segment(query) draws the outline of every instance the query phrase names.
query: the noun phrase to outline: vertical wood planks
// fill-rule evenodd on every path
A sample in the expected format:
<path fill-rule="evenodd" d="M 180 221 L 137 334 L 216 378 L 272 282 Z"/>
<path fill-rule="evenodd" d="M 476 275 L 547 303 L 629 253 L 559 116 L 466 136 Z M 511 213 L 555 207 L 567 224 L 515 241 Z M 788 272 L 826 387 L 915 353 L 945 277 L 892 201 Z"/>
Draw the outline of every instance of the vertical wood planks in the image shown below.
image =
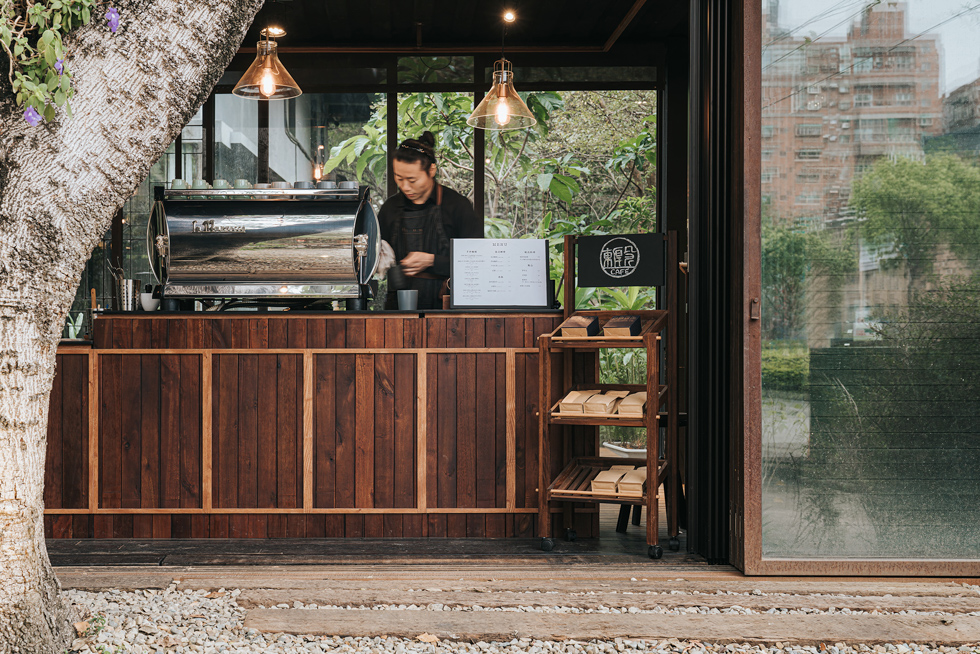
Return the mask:
<path fill-rule="evenodd" d="M 315 367 L 315 387 L 313 400 L 314 458 L 313 469 L 314 507 L 331 508 L 335 506 L 334 487 L 337 468 L 335 457 L 337 446 L 335 427 L 337 417 L 335 400 L 337 387 L 336 370 L 337 355 L 316 355 L 314 363 Z M 325 521 L 324 526 L 326 531 L 327 525 Z"/>
<path fill-rule="evenodd" d="M 182 439 L 180 424 L 181 409 L 180 360 L 180 355 L 160 355 L 160 384 L 159 447 L 160 467 L 157 480 L 159 507 L 175 508 L 180 506 L 180 458 Z"/>
<path fill-rule="evenodd" d="M 262 403 L 260 408 L 259 391 L 260 378 L 264 390 L 274 393 L 275 383 L 274 357 L 249 355 L 226 355 L 236 357 L 238 362 L 237 401 L 238 412 L 237 447 L 238 458 L 237 477 L 237 496 L 232 506 L 239 508 L 269 507 L 275 505 L 275 489 L 269 487 L 271 477 L 274 483 L 275 450 L 274 446 L 275 430 L 269 424 L 270 418 L 275 416 L 275 400 L 268 397 L 269 393 L 263 393 Z M 221 397 L 218 401 L 225 402 L 231 398 Z M 260 358 L 264 365 L 259 369 Z M 259 414 L 263 424 L 259 426 Z"/>
<path fill-rule="evenodd" d="M 278 415 L 278 390 L 280 383 L 289 381 L 279 379 L 278 357 L 274 355 L 258 355 L 257 373 L 259 377 L 256 396 L 257 426 L 257 450 L 259 458 L 255 473 L 257 507 L 267 508 L 277 506 L 279 501 L 278 486 L 278 465 L 279 461 L 277 442 L 279 434 Z"/>
<path fill-rule="evenodd" d="M 121 487 L 120 505 L 124 508 L 136 508 L 140 506 L 141 414 L 141 355 L 124 355 L 119 358 L 121 363 L 120 380 L 120 394 L 117 401 L 121 404 L 120 410 L 121 420 L 119 436 Z"/>
<path fill-rule="evenodd" d="M 334 425 L 336 437 L 336 472 L 335 507 L 355 507 L 355 471 L 356 451 L 355 447 L 356 433 L 356 366 L 355 355 L 338 355 L 336 359 L 336 413 Z"/>
<path fill-rule="evenodd" d="M 121 504 L 121 403 L 120 383 L 121 355 L 105 355 L 100 357 L 102 364 L 100 372 L 102 387 L 101 396 L 101 412 L 99 442 L 99 508 L 119 508 Z"/>
<path fill-rule="evenodd" d="M 374 479 L 374 507 L 390 508 L 394 506 L 394 468 L 395 464 L 394 411 L 394 360 L 392 354 L 379 354 L 374 356 Z M 380 324 L 381 320 L 368 321 Z"/>
<path fill-rule="evenodd" d="M 394 448 L 393 474 L 394 478 L 394 507 L 407 508 L 416 506 L 415 484 L 416 480 L 416 417 L 415 410 L 416 384 L 415 355 L 409 354 L 394 354 L 394 422 L 393 426 Z"/>
<path fill-rule="evenodd" d="M 314 451 L 313 408 L 314 386 L 314 375 L 313 356 L 311 352 L 304 352 L 303 357 L 303 388 L 302 407 L 302 507 L 307 510 L 313 508 L 313 479 Z M 323 321 L 318 321 L 321 325 Z"/>
<path fill-rule="evenodd" d="M 496 355 L 487 353 L 472 355 L 475 359 L 475 379 L 479 385 L 479 391 L 474 384 L 474 397 L 475 431 L 473 438 L 475 445 L 475 507 L 490 508 L 495 507 L 498 470 L 504 472 L 505 461 L 498 461 L 496 442 L 497 422 L 497 398 L 500 393 L 496 371 Z"/>
<path fill-rule="evenodd" d="M 75 533 L 105 537 L 501 537 L 533 534 L 527 514 L 485 514 L 482 509 L 517 509 L 534 504 L 537 437 L 536 355 L 480 351 L 489 348 L 525 348 L 538 331 L 560 321 L 547 317 L 379 316 L 318 318 L 254 315 L 185 318 L 104 319 L 95 331 L 103 344 L 122 349 L 217 349 L 225 351 L 177 353 L 128 352 L 60 356 L 52 400 L 45 500 L 50 508 L 132 508 L 135 513 L 46 519 L 46 531 L 53 537 L 70 537 Z M 275 513 L 279 509 L 471 509 L 473 513 L 308 515 Z M 459 352 L 259 353 L 234 350 L 333 348 L 413 350 L 426 346 Z M 250 514 L 148 515 L 137 511 L 157 508 L 252 509 Z M 576 453 L 590 444 L 575 442 Z"/>
<path fill-rule="evenodd" d="M 374 428 L 375 414 L 373 389 L 374 385 L 374 355 L 355 355 L 356 374 L 355 385 L 356 390 L 355 429 L 355 482 L 354 486 L 355 506 L 363 508 L 372 507 L 375 499 L 374 476 L 375 471 L 374 450 Z"/>
<path fill-rule="evenodd" d="M 96 510 L 100 503 L 100 464 L 99 455 L 100 449 L 101 399 L 103 395 L 100 384 L 100 355 L 96 353 L 90 353 L 88 357 L 88 486 L 87 498 L 89 510 Z"/>
<path fill-rule="evenodd" d="M 180 377 L 180 419 L 179 423 L 180 453 L 179 461 L 180 469 L 180 506 L 188 508 L 202 507 L 210 511 L 213 497 L 212 478 L 212 433 L 213 410 L 212 404 L 213 392 L 212 382 L 213 362 L 211 352 L 200 355 L 179 355 Z"/>
<path fill-rule="evenodd" d="M 304 370 L 302 354 L 284 354 L 277 357 L 280 368 L 277 411 L 279 422 L 277 437 L 279 445 L 278 476 L 278 508 L 301 508 L 303 493 L 303 428 L 302 419 Z M 301 321 L 303 328 L 305 342 L 305 321 Z"/>
<path fill-rule="evenodd" d="M 213 406 L 212 451 L 212 473 L 214 488 L 214 506 L 222 508 L 236 507 L 238 503 L 238 483 L 239 454 L 238 450 L 239 416 L 238 404 L 239 392 L 239 357 L 231 354 L 218 354 L 213 356 L 213 386 L 212 401 Z"/>
<path fill-rule="evenodd" d="M 456 416 L 456 355 L 447 353 L 437 354 L 436 378 L 437 387 L 430 398 L 430 406 L 436 407 L 436 416 L 430 428 L 435 427 L 436 445 L 433 451 L 436 461 L 435 479 L 437 483 L 436 502 L 433 506 L 444 508 L 457 506 Z"/>
<path fill-rule="evenodd" d="M 456 506 L 468 508 L 476 508 L 477 458 L 477 419 L 478 404 L 485 404 L 477 401 L 476 382 L 476 354 L 456 354 L 456 390 L 455 394 L 456 406 L 455 440 L 456 458 Z M 443 391 L 448 393 L 451 389 L 447 388 Z M 489 394 L 489 388 L 484 392 Z"/>
<path fill-rule="evenodd" d="M 161 416 L 161 355 L 144 355 L 138 356 L 141 361 L 140 391 L 141 395 L 140 405 L 141 409 L 139 438 L 141 455 L 140 466 L 140 483 L 139 506 L 149 508 L 160 506 L 159 483 L 161 476 L 160 420 Z M 152 534 L 151 524 L 139 525 L 147 533 L 147 537 Z M 138 321 L 150 325 L 150 321 Z"/>
<path fill-rule="evenodd" d="M 62 501 L 65 508 L 86 508 L 88 501 L 88 482 L 87 449 L 90 436 L 89 417 L 89 404 L 92 400 L 88 393 L 89 383 L 89 366 L 92 355 L 73 355 L 65 357 L 64 368 L 67 382 L 64 387 L 62 411 L 62 443 L 64 463 Z"/>

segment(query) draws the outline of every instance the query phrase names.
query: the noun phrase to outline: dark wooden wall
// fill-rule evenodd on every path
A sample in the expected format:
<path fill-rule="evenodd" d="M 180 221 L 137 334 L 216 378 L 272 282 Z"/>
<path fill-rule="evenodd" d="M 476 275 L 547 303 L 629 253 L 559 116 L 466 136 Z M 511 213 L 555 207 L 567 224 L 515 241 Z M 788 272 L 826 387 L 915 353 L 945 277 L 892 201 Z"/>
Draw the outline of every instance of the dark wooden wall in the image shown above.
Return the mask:
<path fill-rule="evenodd" d="M 111 316 L 96 320 L 94 348 L 62 348 L 52 393 L 45 492 L 47 537 L 60 538 L 471 537 L 533 537 L 537 502 L 537 335 L 556 328 L 560 315 L 325 316 L 289 315 L 244 318 L 241 314 L 186 318 Z M 593 507 L 580 507 L 578 534 L 586 538 L 598 529 Z M 569 443 L 569 454 L 593 455 L 597 441 L 591 432 Z M 558 472 L 562 459 L 562 439 L 554 437 L 552 459 Z M 587 360 L 584 374 L 595 375 L 594 364 Z"/>

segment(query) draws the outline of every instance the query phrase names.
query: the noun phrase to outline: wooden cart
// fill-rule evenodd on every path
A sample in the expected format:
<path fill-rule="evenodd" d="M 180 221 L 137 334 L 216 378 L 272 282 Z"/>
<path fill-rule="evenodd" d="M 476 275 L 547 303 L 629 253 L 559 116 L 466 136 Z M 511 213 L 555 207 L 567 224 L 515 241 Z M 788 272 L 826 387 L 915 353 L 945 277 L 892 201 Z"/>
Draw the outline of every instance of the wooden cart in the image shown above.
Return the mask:
<path fill-rule="evenodd" d="M 647 510 L 646 532 L 649 557 L 660 558 L 664 552 L 659 542 L 659 489 L 662 484 L 666 492 L 669 547 L 678 551 L 678 504 L 680 481 L 677 459 L 679 416 L 677 334 L 677 262 L 676 241 L 672 234 L 667 237 L 666 310 L 626 311 L 575 311 L 575 315 L 596 316 L 601 326 L 613 316 L 636 315 L 642 323 L 637 336 L 562 336 L 560 327 L 539 337 L 540 387 L 539 454 L 539 533 L 543 551 L 553 550 L 551 508 L 552 502 L 577 503 L 614 503 L 626 506 L 645 506 Z M 597 352 L 603 348 L 646 348 L 646 384 L 573 384 L 573 352 Z M 647 454 L 645 460 L 602 457 L 569 458 L 567 443 L 573 426 L 614 425 L 646 428 Z M 635 417 L 612 414 L 564 414 L 559 412 L 559 402 L 569 391 L 584 389 L 646 391 L 647 401 L 643 415 Z M 589 486 L 597 474 L 617 464 L 647 466 L 647 482 L 642 498 L 593 492 Z M 563 449 L 564 469 L 552 479 L 549 440 L 557 434 L 562 434 L 566 445 Z M 575 287 L 566 272 L 565 293 L 566 316 L 570 316 Z M 565 237 L 566 271 L 573 269 L 574 237 Z M 552 372 L 557 357 L 563 357 L 563 380 L 557 383 Z M 576 535 L 569 521 L 571 510 L 565 510 L 565 538 L 573 541 Z M 661 426 L 666 428 L 662 439 Z M 665 364 L 661 370 L 662 353 Z"/>

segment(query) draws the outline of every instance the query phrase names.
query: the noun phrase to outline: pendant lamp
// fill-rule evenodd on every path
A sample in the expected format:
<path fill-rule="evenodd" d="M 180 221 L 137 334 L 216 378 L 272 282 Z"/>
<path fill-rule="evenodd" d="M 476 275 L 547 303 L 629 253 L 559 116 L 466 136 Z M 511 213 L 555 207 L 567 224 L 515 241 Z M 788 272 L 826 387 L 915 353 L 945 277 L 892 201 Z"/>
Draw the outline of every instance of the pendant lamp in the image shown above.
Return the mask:
<path fill-rule="evenodd" d="M 467 120 L 467 124 L 476 128 L 490 130 L 505 130 L 526 128 L 534 125 L 538 122 L 514 89 L 512 64 L 504 56 L 503 42 L 506 35 L 506 24 L 514 21 L 515 17 L 511 11 L 504 14 L 504 35 L 502 39 L 502 50 L 501 59 L 495 62 L 494 66 L 492 87 Z"/>
<path fill-rule="evenodd" d="M 285 30 L 275 27 L 262 29 L 261 34 L 265 38 L 257 43 L 256 58 L 233 89 L 232 93 L 244 98 L 260 100 L 271 100 L 295 98 L 301 95 L 302 91 L 279 60 L 277 54 L 277 43 L 273 38 L 284 36 Z"/>

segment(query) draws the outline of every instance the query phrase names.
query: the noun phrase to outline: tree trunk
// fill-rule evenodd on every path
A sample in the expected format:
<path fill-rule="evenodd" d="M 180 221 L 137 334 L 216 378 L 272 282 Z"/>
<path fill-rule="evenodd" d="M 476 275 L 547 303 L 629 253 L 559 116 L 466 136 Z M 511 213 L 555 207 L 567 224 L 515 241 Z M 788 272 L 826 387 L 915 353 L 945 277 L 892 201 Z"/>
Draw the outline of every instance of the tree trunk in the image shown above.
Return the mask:
<path fill-rule="evenodd" d="M 43 485 L 48 407 L 57 344 L 84 265 L 112 218 L 148 174 L 149 169 L 205 100 L 238 48 L 262 0 L 123 0 L 114 3 L 121 16 L 119 31 L 111 35 L 101 15 L 65 40 L 75 91 L 72 120 L 60 115 L 54 122 L 33 128 L 22 119 L 23 108 L 14 107 L 8 83 L 0 83 L 0 652 L 61 652 L 72 635 L 68 609 L 59 598 L 59 587 L 45 550 L 43 522 Z"/>
<path fill-rule="evenodd" d="M 0 651 L 27 651 L 38 651 L 28 644 L 66 643 L 72 634 L 67 607 L 58 599 L 59 586 L 49 563 L 44 543 L 42 486 L 44 473 L 46 425 L 49 395 L 54 366 L 55 348 L 43 325 L 44 320 L 28 311 L 14 298 L 0 298 L 0 387 L 0 541 L 0 569 L 3 573 L 0 589 Z"/>

